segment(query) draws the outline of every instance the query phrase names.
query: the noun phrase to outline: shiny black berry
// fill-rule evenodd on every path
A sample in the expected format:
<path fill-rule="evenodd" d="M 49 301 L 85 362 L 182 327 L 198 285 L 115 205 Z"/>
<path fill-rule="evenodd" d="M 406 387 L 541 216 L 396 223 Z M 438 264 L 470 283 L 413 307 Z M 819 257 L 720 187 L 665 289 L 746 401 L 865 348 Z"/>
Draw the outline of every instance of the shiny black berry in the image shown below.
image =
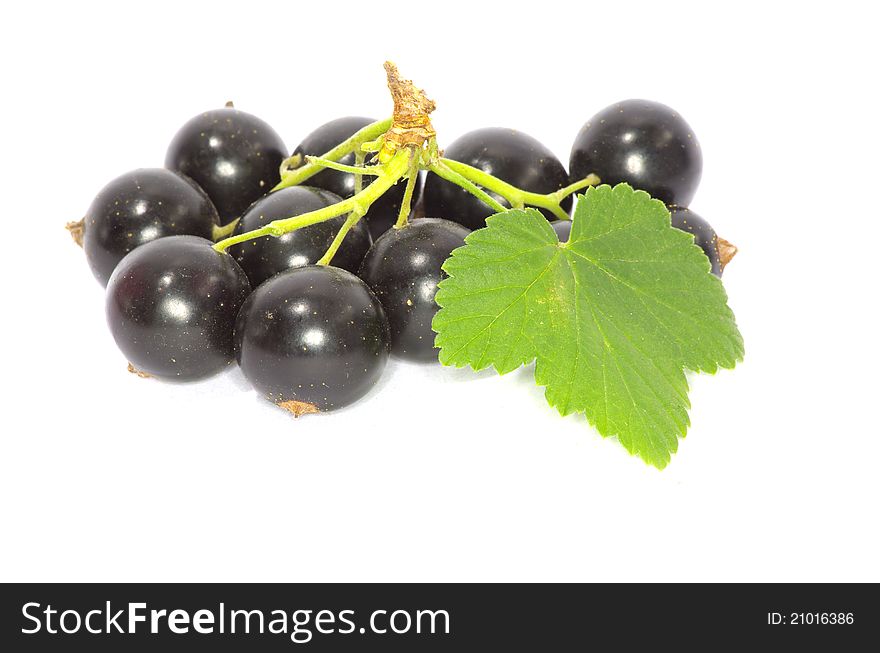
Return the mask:
<path fill-rule="evenodd" d="M 583 178 L 590 173 L 596 173 L 604 184 L 615 185 L 623 181 L 668 204 L 688 206 L 697 189 L 702 174 L 702 153 L 695 135 L 683 118 L 671 108 L 660 103 L 643 100 L 628 100 L 608 107 L 591 118 L 581 129 L 574 141 L 570 158 L 570 173 L 572 181 Z"/>
<path fill-rule="evenodd" d="M 723 268 L 719 254 L 717 234 L 708 222 L 700 216 L 689 209 L 677 207 L 670 207 L 672 227 L 691 233 L 694 237 L 695 244 L 701 248 L 709 259 L 712 273 L 721 278 Z"/>
<path fill-rule="evenodd" d="M 275 403 L 297 414 L 333 410 L 349 405 L 364 395 L 378 380 L 389 356 L 388 325 L 381 305 L 365 283 L 349 272 L 331 266 L 306 266 L 285 271 L 269 279 L 252 293 L 239 314 L 235 329 L 236 357 L 244 374 L 259 392 Z"/>
<path fill-rule="evenodd" d="M 183 125 L 172 140 L 166 153 L 165 166 L 191 178 L 207 193 L 216 207 L 222 223 L 225 224 L 240 216 L 251 203 L 271 190 L 280 180 L 279 168 L 286 155 L 287 149 L 282 139 L 266 122 L 251 114 L 229 107 L 199 114 Z"/>
<path fill-rule="evenodd" d="M 320 156 L 347 139 L 374 120 L 361 117 L 344 117 L 329 122 L 319 127 L 311 133 L 298 145 L 293 154 L 303 156 L 307 155 Z M 370 208 L 364 217 L 373 238 L 377 238 L 394 224 L 398 217 L 406 185 L 401 182 L 382 195 Z M 309 179 L 306 183 L 332 192 L 346 199 L 355 193 L 355 175 L 333 170 L 324 170 Z M 348 165 L 354 165 L 356 156 L 352 153 L 340 159 L 339 162 Z M 413 196 L 418 197 L 422 185 L 419 177 Z M 371 182 L 371 177 L 364 175 L 362 188 Z"/>
<path fill-rule="evenodd" d="M 92 272 L 102 285 L 106 285 L 113 271 L 121 259 L 135 248 L 162 237 L 188 234 L 210 239 L 215 225 L 220 224 L 216 210 L 206 194 L 191 181 L 167 169 L 139 169 L 120 176 L 106 185 L 93 200 L 84 218 L 83 248 Z"/>
<path fill-rule="evenodd" d="M 371 288 L 381 302 L 388 320 L 391 334 L 392 353 L 402 358 L 419 361 L 437 360 L 438 351 L 434 346 L 434 333 L 431 328 L 431 322 L 438 308 L 434 300 L 438 284 L 446 275 L 440 268 L 453 250 L 464 245 L 464 239 L 471 231 L 456 223 L 446 220 L 425 218 L 411 221 L 405 228 L 390 230 L 378 239 L 364 258 L 359 275 Z"/>
<path fill-rule="evenodd" d="M 278 272 L 289 268 L 314 264 L 324 255 L 346 218 L 348 214 L 290 232 L 278 237 L 267 236 L 232 246 L 228 250 L 245 271 L 254 288 Z M 323 208 L 341 201 L 337 195 L 328 191 L 307 186 L 295 186 L 278 190 L 255 202 L 245 213 L 236 227 L 235 234 L 241 234 L 261 227 L 275 220 L 292 217 Z M 349 232 L 333 259 L 333 265 L 353 272 L 357 271 L 361 261 L 372 242 L 367 228 L 362 219 Z"/>
<path fill-rule="evenodd" d="M 233 360 L 233 329 L 236 317 L 250 290 L 247 277 L 231 256 L 214 251 L 211 241 L 193 236 L 171 236 L 156 240 L 134 250 L 119 263 L 107 286 L 106 315 L 111 332 L 122 352 L 136 369 L 154 376 L 184 380 L 198 379 L 220 371 Z"/>
<path fill-rule="evenodd" d="M 480 169 L 524 190 L 539 193 L 555 192 L 568 184 L 568 176 L 563 165 L 548 148 L 532 137 L 516 130 L 500 128 L 484 128 L 467 133 L 456 140 L 445 149 L 445 157 Z M 467 191 L 430 173 L 426 180 L 423 194 L 424 210 L 427 216 L 441 215 L 453 220 L 470 229 L 478 229 L 485 226 L 485 218 L 496 212 Z M 565 211 L 570 211 L 572 198 L 568 197 L 560 204 Z M 490 193 L 501 204 L 509 206 L 502 198 Z M 551 213 L 541 210 L 549 219 L 553 217 Z"/>

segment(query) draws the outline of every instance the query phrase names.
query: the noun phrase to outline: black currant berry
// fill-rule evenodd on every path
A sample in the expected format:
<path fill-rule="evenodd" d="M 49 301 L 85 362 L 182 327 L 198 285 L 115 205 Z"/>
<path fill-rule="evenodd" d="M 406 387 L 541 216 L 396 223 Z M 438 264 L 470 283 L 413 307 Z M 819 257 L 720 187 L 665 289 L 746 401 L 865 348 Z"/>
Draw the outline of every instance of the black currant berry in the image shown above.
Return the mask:
<path fill-rule="evenodd" d="M 361 117 L 345 117 L 328 122 L 312 132 L 298 145 L 292 155 L 303 155 L 321 156 L 375 120 Z M 405 184 L 401 182 L 389 190 L 373 203 L 364 217 L 373 238 L 377 238 L 394 224 L 398 217 L 405 190 Z M 345 199 L 355 194 L 355 175 L 328 169 L 320 172 L 308 180 L 307 184 L 330 191 Z M 338 160 L 344 165 L 354 165 L 356 156 L 352 153 Z M 369 176 L 362 176 L 362 188 L 374 179 Z M 413 196 L 417 198 L 421 187 L 421 178 L 419 178 Z"/>
<path fill-rule="evenodd" d="M 548 148 L 532 137 L 516 130 L 499 128 L 484 128 L 467 133 L 456 140 L 445 150 L 444 157 L 475 167 L 523 190 L 540 193 L 554 192 L 568 184 L 568 176 L 563 165 Z M 425 214 L 446 216 L 470 229 L 478 229 L 485 226 L 485 219 L 496 212 L 467 191 L 430 173 L 426 179 L 423 197 Z M 571 196 L 561 202 L 562 210 L 569 211 L 572 204 Z M 488 193 L 505 206 L 510 205 L 496 194 Z M 549 219 L 553 219 L 552 213 L 541 210 Z"/>
<path fill-rule="evenodd" d="M 576 137 L 571 151 L 570 172 L 572 181 L 584 178 L 590 173 L 597 173 L 602 183 L 612 185 L 625 182 L 668 204 L 688 206 L 697 189 L 702 174 L 702 153 L 694 133 L 682 117 L 669 107 L 659 103 L 643 100 L 627 100 L 606 108 L 591 118 L 581 129 Z"/>
<path fill-rule="evenodd" d="M 247 300 L 238 317 L 235 328 L 236 357 L 243 372 L 257 390 L 272 401 L 296 414 L 333 410 L 349 405 L 364 395 L 378 380 L 389 356 L 388 325 L 381 305 L 365 283 L 349 272 L 331 266 L 307 266 L 288 270 L 273 277 L 256 289 Z"/>
<path fill-rule="evenodd" d="M 432 320 L 438 308 L 434 300 L 438 284 L 446 275 L 440 268 L 453 250 L 464 245 L 464 239 L 471 231 L 456 223 L 447 220 L 423 218 L 412 221 L 403 229 L 391 229 L 377 240 L 364 258 L 359 275 L 371 288 L 382 304 L 390 326 L 392 353 L 402 358 L 420 361 L 437 360 L 438 351 L 434 346 L 434 333 L 431 328 Z"/>
<path fill-rule="evenodd" d="M 717 234 L 707 221 L 689 209 L 677 207 L 670 207 L 672 227 L 691 233 L 694 237 L 695 244 L 701 248 L 709 259 L 712 273 L 721 278 L 723 268 L 719 254 Z"/>
<path fill-rule="evenodd" d="M 254 288 L 278 272 L 289 268 L 314 264 L 324 255 L 346 218 L 348 214 L 287 233 L 279 237 L 266 237 L 250 240 L 229 248 L 229 252 L 245 271 Z M 307 186 L 295 186 L 278 190 L 258 200 L 245 213 L 236 227 L 234 234 L 241 234 L 261 227 L 275 220 L 292 217 L 323 208 L 341 201 L 337 195 L 328 191 Z M 372 242 L 367 228 L 362 219 L 348 233 L 342 245 L 333 258 L 333 265 L 355 273 Z"/>
<path fill-rule="evenodd" d="M 251 290 L 246 275 L 230 255 L 213 250 L 211 241 L 193 236 L 172 236 L 156 240 L 134 250 L 120 262 L 107 284 L 106 315 L 113 336 L 122 352 L 137 370 L 158 377 L 188 380 L 204 377 L 220 371 L 233 360 L 233 331 L 236 315 Z"/>
<path fill-rule="evenodd" d="M 566 242 L 569 240 L 572 224 L 571 220 L 556 220 L 550 223 L 557 235 L 559 242 Z"/>
<path fill-rule="evenodd" d="M 287 149 L 282 139 L 267 123 L 253 115 L 228 107 L 206 112 L 193 118 L 180 128 L 170 144 L 166 155 L 165 166 L 191 178 L 209 195 L 218 212 L 223 225 L 240 216 L 251 203 L 272 189 L 280 180 L 279 168 L 286 155 Z"/>
<path fill-rule="evenodd" d="M 136 170 L 125 174 L 108 183 L 93 200 L 84 218 L 83 248 L 92 272 L 105 287 L 118 262 L 131 250 L 161 237 L 188 234 L 210 239 L 215 225 L 219 224 L 216 209 L 203 191 L 187 179 L 169 170 L 153 168 Z"/>

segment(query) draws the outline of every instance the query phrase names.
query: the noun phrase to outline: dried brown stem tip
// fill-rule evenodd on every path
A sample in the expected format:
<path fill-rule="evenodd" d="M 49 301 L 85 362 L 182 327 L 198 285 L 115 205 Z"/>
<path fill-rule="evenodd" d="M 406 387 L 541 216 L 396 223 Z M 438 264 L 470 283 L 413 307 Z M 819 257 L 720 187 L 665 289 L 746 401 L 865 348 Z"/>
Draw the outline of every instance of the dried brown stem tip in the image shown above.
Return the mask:
<path fill-rule="evenodd" d="M 397 68 L 392 62 L 385 62 L 384 66 L 387 76 L 388 87 L 393 99 L 394 106 L 392 118 L 392 125 L 385 137 L 385 142 L 382 153 L 384 158 L 390 158 L 400 147 L 411 146 L 422 147 L 426 141 L 436 136 L 429 117 L 436 107 L 435 102 L 427 97 L 421 89 L 416 88 L 410 80 L 401 79 Z"/>
<path fill-rule="evenodd" d="M 722 273 L 726 266 L 733 258 L 737 254 L 738 250 L 736 246 L 723 238 L 717 237 L 716 240 L 717 249 L 719 254 L 719 260 L 720 266 Z"/>
<path fill-rule="evenodd" d="M 77 245 L 81 247 L 83 246 L 83 241 L 85 226 L 85 217 L 82 220 L 69 222 L 64 226 L 69 232 L 72 238 Z"/>

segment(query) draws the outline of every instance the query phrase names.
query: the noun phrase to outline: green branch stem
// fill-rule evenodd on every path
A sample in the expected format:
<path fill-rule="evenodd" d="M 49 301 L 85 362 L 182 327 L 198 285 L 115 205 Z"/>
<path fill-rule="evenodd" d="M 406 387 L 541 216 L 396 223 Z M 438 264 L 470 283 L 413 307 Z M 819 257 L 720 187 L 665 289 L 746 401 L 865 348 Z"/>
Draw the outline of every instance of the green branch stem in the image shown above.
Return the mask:
<path fill-rule="evenodd" d="M 468 180 L 505 198 L 513 208 L 523 208 L 528 205 L 546 209 L 551 212 L 558 218 L 564 220 L 569 220 L 570 216 L 559 206 L 559 200 L 553 194 L 549 195 L 525 191 L 503 181 L 477 168 L 451 159 L 441 158 L 440 163 Z"/>
<path fill-rule="evenodd" d="M 420 153 L 416 152 L 410 162 L 407 182 L 398 217 L 394 227 L 398 229 L 406 227 L 411 209 L 412 199 L 421 164 L 421 160 Z"/>
<path fill-rule="evenodd" d="M 312 156 L 306 156 L 306 161 L 321 166 L 321 167 L 357 175 L 365 175 L 380 176 L 383 172 L 384 166 L 378 165 L 366 167 L 367 166 L 349 165 L 343 164 L 320 157 Z M 361 155 L 361 161 L 363 161 L 363 155 Z"/>
<path fill-rule="evenodd" d="M 475 196 L 486 204 L 496 212 L 503 212 L 508 209 L 498 202 L 465 176 L 457 172 L 449 166 L 444 163 L 450 160 L 444 159 L 440 159 L 439 161 L 428 164 L 428 170 L 436 174 L 442 178 L 463 188 Z M 477 171 L 484 175 L 482 171 Z"/>
<path fill-rule="evenodd" d="M 222 252 L 232 246 L 256 238 L 267 236 L 278 237 L 286 233 L 331 219 L 346 213 L 355 212 L 359 214 L 354 223 L 367 212 L 369 206 L 395 184 L 410 168 L 411 157 L 419 155 L 408 148 L 398 151 L 392 159 L 385 166 L 385 171 L 363 190 L 349 198 L 332 205 L 300 215 L 274 221 L 258 229 L 230 237 L 215 244 L 213 249 Z"/>
<path fill-rule="evenodd" d="M 348 233 L 357 223 L 362 218 L 365 213 L 364 209 L 359 206 L 353 209 L 337 233 L 324 255 L 317 261 L 317 265 L 329 265 Z"/>
<path fill-rule="evenodd" d="M 600 178 L 595 174 L 591 173 L 584 178 L 548 195 L 554 197 L 557 202 L 561 202 L 566 197 L 578 191 L 591 186 L 595 186 L 600 184 Z"/>
<path fill-rule="evenodd" d="M 236 218 L 226 225 L 214 225 L 212 229 L 212 238 L 215 242 L 227 238 L 232 235 L 240 220 L 240 218 Z"/>
<path fill-rule="evenodd" d="M 387 132 L 391 125 L 393 119 L 389 118 L 366 125 L 353 135 L 320 157 L 327 160 L 336 161 L 350 153 L 361 150 L 363 143 L 374 140 Z M 312 163 L 308 163 L 290 170 L 290 165 L 296 165 L 301 157 L 296 156 L 288 159 L 283 162 L 280 170 L 281 180 L 273 190 L 301 184 L 322 170 L 322 166 Z"/>
<path fill-rule="evenodd" d="M 372 141 L 368 141 L 361 144 L 360 150 L 365 153 L 375 153 L 379 152 L 382 148 L 385 142 L 383 133 L 379 138 Z"/>
<path fill-rule="evenodd" d="M 592 175 L 552 193 L 544 194 L 525 191 L 472 166 L 438 156 L 436 140 L 432 138 L 425 148 L 407 147 L 400 150 L 384 165 L 364 166 L 365 152 L 381 142 L 391 123 L 390 119 L 368 125 L 321 157 L 297 155 L 288 160 L 291 164 L 307 163 L 293 170 L 282 168 L 283 179 L 274 190 L 302 183 L 324 168 L 355 175 L 356 191 L 352 197 L 312 212 L 275 221 L 258 229 L 233 236 L 234 224 L 216 228 L 214 249 L 221 252 L 236 244 L 265 236 L 275 237 L 349 213 L 348 217 L 318 264 L 329 264 L 349 231 L 369 210 L 370 205 L 402 178 L 408 180 L 395 228 L 403 228 L 407 223 L 419 169 L 425 169 L 468 191 L 496 212 L 505 212 L 507 208 L 488 193 L 503 197 L 514 209 L 530 205 L 550 211 L 559 219 L 567 220 L 571 218 L 561 207 L 559 202 L 574 192 L 599 183 L 598 177 Z M 354 152 L 356 165 L 352 166 L 338 163 L 338 159 Z M 363 175 L 375 175 L 375 181 L 361 189 Z"/>
<path fill-rule="evenodd" d="M 360 193 L 363 189 L 363 178 L 365 163 L 365 153 L 360 150 L 355 150 L 355 167 L 361 171 L 355 173 L 354 182 L 355 193 Z M 380 166 L 374 166 L 374 169 L 381 169 Z M 366 174 L 372 174 L 371 172 Z"/>

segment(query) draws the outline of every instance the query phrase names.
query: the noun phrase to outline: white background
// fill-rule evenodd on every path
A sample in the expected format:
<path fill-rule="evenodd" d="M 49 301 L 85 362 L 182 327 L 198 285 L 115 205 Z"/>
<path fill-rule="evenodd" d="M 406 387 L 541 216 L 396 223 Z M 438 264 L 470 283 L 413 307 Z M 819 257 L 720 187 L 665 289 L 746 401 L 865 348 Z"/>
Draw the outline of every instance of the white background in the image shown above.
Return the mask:
<path fill-rule="evenodd" d="M 336 581 L 341 580 L 821 580 L 880 581 L 877 292 L 878 200 L 877 18 L 866 3 L 571 3 L 337 2 L 20 3 L 6 8 L 0 40 L 3 192 L 2 421 L 0 472 L 0 580 Z M 381 64 L 388 57 L 438 101 L 435 123 L 442 146 L 472 127 L 514 126 L 541 139 L 567 163 L 570 144 L 583 121 L 613 101 L 638 96 L 666 102 L 685 115 L 701 141 L 705 161 L 702 185 L 692 206 L 742 250 L 723 278 L 746 343 L 746 360 L 736 371 L 692 379 L 692 429 L 665 472 L 651 469 L 576 417 L 561 419 L 547 406 L 528 369 L 503 377 L 392 362 L 375 393 L 346 411 L 296 420 L 258 399 L 237 370 L 195 385 L 172 385 L 129 375 L 104 323 L 102 290 L 62 226 L 79 217 L 108 180 L 135 167 L 161 166 L 170 136 L 192 115 L 230 100 L 274 125 L 292 149 L 307 132 L 327 120 L 344 115 L 388 116 L 390 110 Z"/>

